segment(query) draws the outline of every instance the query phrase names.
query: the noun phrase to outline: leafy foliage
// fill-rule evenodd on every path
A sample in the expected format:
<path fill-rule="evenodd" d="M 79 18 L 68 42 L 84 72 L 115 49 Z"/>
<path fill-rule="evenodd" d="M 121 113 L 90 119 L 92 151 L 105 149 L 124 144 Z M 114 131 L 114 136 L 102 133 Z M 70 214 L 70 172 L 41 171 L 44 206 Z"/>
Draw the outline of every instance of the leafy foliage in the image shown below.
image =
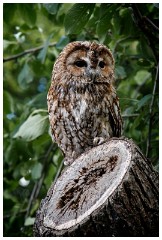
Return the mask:
<path fill-rule="evenodd" d="M 17 4 L 5 3 L 4 8 L 4 104 L 4 236 L 32 236 L 32 227 L 36 211 L 41 199 L 45 197 L 48 189 L 60 170 L 63 157 L 56 144 L 52 143 L 50 135 L 46 101 L 46 97 L 49 86 L 53 64 L 59 53 L 67 43 L 76 40 L 83 40 L 98 41 L 108 46 L 113 52 L 116 63 L 116 83 L 124 124 L 123 135 L 133 139 L 149 158 L 157 169 L 158 163 L 158 80 L 158 25 L 159 13 L 158 4 L 111 4 L 107 3 L 97 4 L 69 4 L 65 3 L 45 4 Z"/>

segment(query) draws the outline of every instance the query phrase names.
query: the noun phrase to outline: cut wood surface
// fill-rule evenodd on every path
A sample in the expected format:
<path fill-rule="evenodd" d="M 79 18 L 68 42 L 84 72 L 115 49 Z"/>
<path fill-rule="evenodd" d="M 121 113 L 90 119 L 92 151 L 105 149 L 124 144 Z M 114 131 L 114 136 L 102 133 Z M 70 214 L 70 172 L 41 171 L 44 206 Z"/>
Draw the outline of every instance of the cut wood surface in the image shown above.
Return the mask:
<path fill-rule="evenodd" d="M 46 197 L 42 202 L 37 214 L 34 226 L 34 235 L 37 236 L 111 236 L 158 236 L 158 175 L 153 169 L 151 165 L 141 152 L 139 148 L 130 140 L 123 138 L 114 138 L 105 143 L 90 150 L 83 154 L 73 162 L 71 166 L 67 167 L 62 173 L 55 184 L 52 185 Z"/>

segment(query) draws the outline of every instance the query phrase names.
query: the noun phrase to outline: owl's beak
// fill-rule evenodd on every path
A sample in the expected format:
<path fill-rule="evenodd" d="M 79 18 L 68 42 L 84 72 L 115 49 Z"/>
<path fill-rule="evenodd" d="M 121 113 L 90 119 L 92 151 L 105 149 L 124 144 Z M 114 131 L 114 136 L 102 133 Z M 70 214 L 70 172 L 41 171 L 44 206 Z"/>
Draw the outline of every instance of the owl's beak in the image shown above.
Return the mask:
<path fill-rule="evenodd" d="M 98 75 L 96 71 L 97 70 L 93 68 L 89 68 L 86 73 L 87 73 L 88 78 L 90 78 L 91 82 L 95 82 L 96 79 Z"/>

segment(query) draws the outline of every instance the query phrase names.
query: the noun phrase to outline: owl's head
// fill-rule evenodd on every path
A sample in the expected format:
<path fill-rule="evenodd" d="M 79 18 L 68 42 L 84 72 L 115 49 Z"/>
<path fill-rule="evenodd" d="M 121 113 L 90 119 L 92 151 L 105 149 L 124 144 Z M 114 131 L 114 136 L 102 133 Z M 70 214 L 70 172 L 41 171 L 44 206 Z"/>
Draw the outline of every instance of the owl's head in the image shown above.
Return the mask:
<path fill-rule="evenodd" d="M 101 44 L 98 44 L 94 42 L 88 42 L 76 41 L 78 42 L 73 42 L 68 44 L 63 50 L 59 56 L 54 66 L 54 71 L 57 76 L 60 71 L 63 75 L 66 74 L 67 78 L 72 79 L 77 81 L 81 81 L 84 83 L 98 83 L 107 82 L 111 83 L 114 78 L 114 59 L 109 49 L 105 46 Z"/>

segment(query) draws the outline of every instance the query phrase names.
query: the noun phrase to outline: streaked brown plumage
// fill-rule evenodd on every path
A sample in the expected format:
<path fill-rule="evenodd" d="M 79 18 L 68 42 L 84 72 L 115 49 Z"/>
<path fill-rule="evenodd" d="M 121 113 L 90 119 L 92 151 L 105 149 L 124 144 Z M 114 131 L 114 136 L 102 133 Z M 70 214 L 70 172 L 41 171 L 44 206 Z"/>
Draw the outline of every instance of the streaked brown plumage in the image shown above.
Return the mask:
<path fill-rule="evenodd" d="M 53 141 L 57 143 L 64 153 L 66 162 L 66 164 L 69 164 L 83 152 L 104 141 L 114 136 L 119 137 L 121 134 L 122 119 L 121 118 L 118 98 L 113 84 L 114 80 L 114 60 L 110 50 L 105 47 L 104 45 L 93 42 L 72 42 L 65 47 L 56 61 L 53 68 L 51 85 L 48 94 L 48 105 L 49 117 Z"/>

